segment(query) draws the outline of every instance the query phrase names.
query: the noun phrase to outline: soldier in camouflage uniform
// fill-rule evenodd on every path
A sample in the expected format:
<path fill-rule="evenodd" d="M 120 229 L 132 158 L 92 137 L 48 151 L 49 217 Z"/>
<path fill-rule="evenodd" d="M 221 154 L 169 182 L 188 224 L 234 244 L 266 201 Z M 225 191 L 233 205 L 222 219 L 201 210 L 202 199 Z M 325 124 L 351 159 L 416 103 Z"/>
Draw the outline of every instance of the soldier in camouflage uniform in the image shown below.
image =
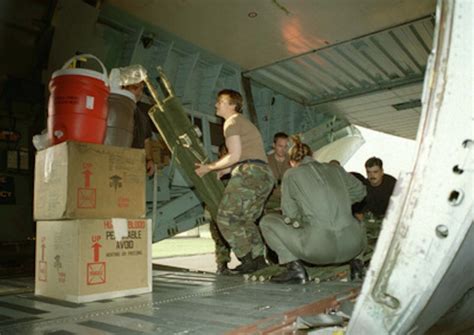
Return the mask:
<path fill-rule="evenodd" d="M 210 223 L 210 230 L 211 236 L 215 243 L 215 259 L 217 266 L 216 274 L 231 274 L 228 268 L 228 264 L 231 260 L 230 253 L 231 250 L 229 245 L 220 232 L 215 221 L 213 219 Z M 218 157 L 219 159 L 226 155 L 228 152 L 224 143 L 219 146 L 219 150 Z M 230 174 L 225 174 L 220 178 L 226 186 L 230 178 Z"/>
<path fill-rule="evenodd" d="M 220 232 L 229 244 L 236 255 L 243 263 L 235 269 L 239 273 L 250 273 L 266 266 L 264 256 L 264 245 L 258 228 L 255 222 L 262 213 L 265 202 L 274 185 L 274 179 L 267 160 L 261 135 L 257 128 L 240 113 L 242 105 L 242 97 L 238 92 L 231 90 L 224 90 L 219 92 L 216 104 L 216 114 L 225 119 L 224 126 L 224 133 L 228 154 L 216 161 L 208 164 L 197 164 L 196 172 L 200 177 L 211 171 L 218 171 L 219 176 L 232 170 L 230 179 L 219 206 L 217 217 L 217 224 Z"/>
<path fill-rule="evenodd" d="M 255 223 L 262 213 L 264 204 L 273 186 L 274 180 L 271 174 L 266 167 L 262 164 L 243 163 L 238 165 L 232 173 L 232 176 L 224 192 L 224 196 L 220 203 L 217 218 L 218 228 L 231 246 L 237 256 L 241 259 L 250 252 L 253 259 L 264 255 L 264 247 L 258 227 Z"/>
<path fill-rule="evenodd" d="M 231 261 L 230 252 L 230 247 L 226 240 L 224 239 L 217 226 L 217 224 L 213 219 L 210 224 L 210 230 L 211 236 L 215 243 L 215 260 L 217 265 L 217 269 L 216 274 L 230 274 L 227 264 Z"/>

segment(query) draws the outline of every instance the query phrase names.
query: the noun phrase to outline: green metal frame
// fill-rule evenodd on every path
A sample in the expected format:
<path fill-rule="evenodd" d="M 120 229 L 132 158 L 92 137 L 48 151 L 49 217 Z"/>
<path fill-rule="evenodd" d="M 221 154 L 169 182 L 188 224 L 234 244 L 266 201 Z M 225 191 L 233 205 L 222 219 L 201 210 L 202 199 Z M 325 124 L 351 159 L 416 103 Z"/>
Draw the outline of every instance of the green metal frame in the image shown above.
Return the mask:
<path fill-rule="evenodd" d="M 214 218 L 217 214 L 217 209 L 224 190 L 224 185 L 217 177 L 216 173 L 210 173 L 203 177 L 199 177 L 195 172 L 195 164 L 208 162 L 208 158 L 195 127 L 190 120 L 179 100 L 175 95 L 168 80 L 161 69 L 158 69 L 159 76 L 157 79 L 165 96 L 164 100 L 160 98 L 157 91 L 149 79 L 145 80 L 146 84 L 152 95 L 156 105 L 150 109 L 149 115 L 156 126 L 172 154 L 176 163 L 186 176 L 191 182 L 197 195 L 206 205 L 209 211 Z"/>

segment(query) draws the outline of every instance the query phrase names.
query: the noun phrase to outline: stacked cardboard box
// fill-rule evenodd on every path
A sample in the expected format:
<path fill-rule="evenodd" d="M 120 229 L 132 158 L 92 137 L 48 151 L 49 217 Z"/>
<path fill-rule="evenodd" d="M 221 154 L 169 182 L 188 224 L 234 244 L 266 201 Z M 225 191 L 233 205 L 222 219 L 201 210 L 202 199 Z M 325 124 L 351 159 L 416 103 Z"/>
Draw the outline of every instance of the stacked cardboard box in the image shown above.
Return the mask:
<path fill-rule="evenodd" d="M 102 145 L 73 142 L 65 142 L 36 153 L 34 215 L 37 223 L 36 269 L 35 294 L 75 302 L 85 302 L 147 292 L 151 292 L 151 222 L 145 219 L 145 156 L 143 150 L 129 149 Z"/>

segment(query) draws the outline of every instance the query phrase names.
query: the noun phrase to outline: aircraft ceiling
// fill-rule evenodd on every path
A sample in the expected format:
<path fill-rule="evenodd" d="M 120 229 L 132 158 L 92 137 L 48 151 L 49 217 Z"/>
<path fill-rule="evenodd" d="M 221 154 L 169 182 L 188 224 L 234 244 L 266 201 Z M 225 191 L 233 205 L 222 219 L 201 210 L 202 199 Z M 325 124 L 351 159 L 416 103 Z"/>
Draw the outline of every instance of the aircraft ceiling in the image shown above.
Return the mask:
<path fill-rule="evenodd" d="M 362 1 L 342 0 L 177 0 L 108 0 L 109 3 L 240 66 L 246 76 L 288 97 L 307 105 L 319 107 L 325 111 L 346 118 L 352 123 L 388 133 L 409 138 L 415 138 L 420 112 L 420 98 L 425 67 L 432 43 L 434 24 L 435 0 L 368 0 Z"/>

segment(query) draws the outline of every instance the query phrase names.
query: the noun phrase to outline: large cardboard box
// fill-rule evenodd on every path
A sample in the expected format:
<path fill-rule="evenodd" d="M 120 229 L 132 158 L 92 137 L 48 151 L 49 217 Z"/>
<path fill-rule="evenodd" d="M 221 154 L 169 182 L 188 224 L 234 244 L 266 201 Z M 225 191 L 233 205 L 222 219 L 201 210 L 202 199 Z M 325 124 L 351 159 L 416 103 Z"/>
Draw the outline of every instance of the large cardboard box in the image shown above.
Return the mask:
<path fill-rule="evenodd" d="M 36 258 L 35 295 L 39 295 L 78 303 L 151 292 L 152 288 L 151 231 L 151 220 L 139 219 L 106 219 L 97 220 L 41 221 L 37 223 Z"/>
<path fill-rule="evenodd" d="M 145 155 L 144 150 L 75 142 L 65 142 L 38 152 L 36 156 L 35 171 L 34 204 L 34 214 L 35 220 L 51 220 L 89 218 L 108 218 L 112 217 L 133 218 L 144 217 L 146 213 L 145 186 Z"/>

